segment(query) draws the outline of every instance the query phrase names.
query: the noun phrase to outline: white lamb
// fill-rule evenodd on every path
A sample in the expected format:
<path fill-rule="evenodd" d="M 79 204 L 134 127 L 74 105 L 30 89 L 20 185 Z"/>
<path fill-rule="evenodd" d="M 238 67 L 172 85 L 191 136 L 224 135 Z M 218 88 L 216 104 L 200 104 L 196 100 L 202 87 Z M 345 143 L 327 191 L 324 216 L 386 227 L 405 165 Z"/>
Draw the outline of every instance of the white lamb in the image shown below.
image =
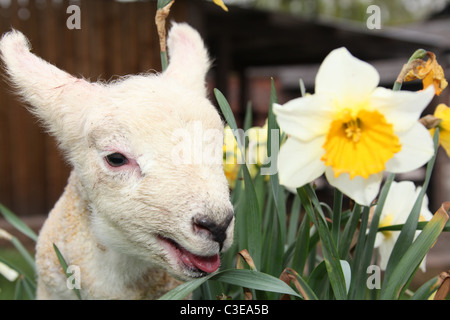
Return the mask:
<path fill-rule="evenodd" d="M 227 182 L 222 169 L 222 146 L 223 124 L 215 108 L 206 97 L 205 76 L 209 66 L 208 54 L 198 33 L 186 24 L 174 24 L 169 33 L 168 44 L 170 63 L 166 71 L 160 74 L 133 75 L 112 83 L 93 83 L 72 76 L 31 53 L 27 39 L 19 32 L 14 30 L 4 35 L 0 41 L 0 52 L 12 84 L 34 113 L 56 139 L 73 168 L 65 191 L 49 215 L 39 235 L 36 258 L 38 277 L 37 299 L 75 299 L 75 293 L 67 287 L 67 280 L 53 249 L 53 242 L 57 245 L 69 265 L 79 266 L 82 299 L 155 299 L 184 281 L 215 272 L 220 266 L 219 252 L 229 248 L 232 242 L 234 221 Z M 174 161 L 181 145 L 196 143 L 175 132 L 182 132 L 197 138 L 199 127 L 203 134 L 219 132 L 219 139 L 210 139 L 208 146 L 218 152 L 211 152 L 214 161 Z"/>

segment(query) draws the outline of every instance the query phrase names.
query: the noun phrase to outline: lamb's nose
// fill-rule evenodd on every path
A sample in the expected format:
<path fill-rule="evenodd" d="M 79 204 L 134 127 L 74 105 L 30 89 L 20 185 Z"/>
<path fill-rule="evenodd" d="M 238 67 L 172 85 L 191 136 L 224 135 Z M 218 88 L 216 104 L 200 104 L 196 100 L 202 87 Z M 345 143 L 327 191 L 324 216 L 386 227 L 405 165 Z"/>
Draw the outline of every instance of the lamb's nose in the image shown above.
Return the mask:
<path fill-rule="evenodd" d="M 198 215 L 193 218 L 193 224 L 195 232 L 203 232 L 207 233 L 210 238 L 218 243 L 220 247 L 220 250 L 222 250 L 223 244 L 226 238 L 226 232 L 233 218 L 233 214 L 231 213 L 219 224 L 215 221 L 208 217 L 204 215 Z"/>

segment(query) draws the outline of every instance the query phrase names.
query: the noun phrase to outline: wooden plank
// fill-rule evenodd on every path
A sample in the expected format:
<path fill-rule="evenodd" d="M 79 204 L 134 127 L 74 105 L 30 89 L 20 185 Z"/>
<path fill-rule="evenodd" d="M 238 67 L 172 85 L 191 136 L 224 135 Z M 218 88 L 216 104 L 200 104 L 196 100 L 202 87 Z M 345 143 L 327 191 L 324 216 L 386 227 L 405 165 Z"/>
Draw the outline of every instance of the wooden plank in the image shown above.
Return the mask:
<path fill-rule="evenodd" d="M 161 65 L 159 51 L 159 44 L 158 37 L 154 21 L 154 17 L 156 13 L 156 3 L 140 2 L 135 3 L 137 10 L 137 15 L 135 24 L 137 28 L 137 58 L 138 64 L 137 68 L 138 72 L 153 72 L 161 70 Z"/>
<path fill-rule="evenodd" d="M 11 90 L 6 81 L 0 81 L 0 148 L 1 152 L 0 161 L 0 203 L 1 203 L 10 208 L 12 207 L 12 196 L 11 181 L 12 177 L 11 170 L 12 164 L 10 154 L 10 145 L 11 141 L 10 136 L 9 110 L 14 103 L 10 91 Z M 10 21 L 12 13 L 12 7 L 4 8 L 0 12 L 0 35 L 10 30 L 10 26 L 8 22 Z M 0 71 L 0 76 L 3 77 L 3 70 Z"/>
<path fill-rule="evenodd" d="M 17 215 L 28 215 L 45 211 L 44 204 L 44 190 L 41 185 L 44 178 L 43 137 L 40 127 L 36 125 L 36 119 L 31 116 L 19 102 L 10 108 L 9 112 L 11 148 L 9 154 L 11 156 L 12 168 L 12 181 L 11 186 L 12 192 L 13 206 Z M 24 33 L 32 42 L 37 40 L 36 20 L 36 16 L 30 7 L 26 4 L 19 5 L 15 2 L 12 2 L 12 11 L 18 13 L 12 15 L 11 25 Z M 29 15 L 27 19 L 24 19 L 26 11 L 24 10 L 28 10 Z M 21 19 L 18 14 L 22 11 Z"/>
<path fill-rule="evenodd" d="M 71 72 L 73 67 L 73 61 L 70 43 L 72 42 L 71 32 L 66 27 L 66 9 L 69 2 L 61 3 L 48 3 L 48 8 L 39 11 L 41 22 L 40 42 L 42 45 L 41 51 L 44 58 L 59 68 Z M 57 146 L 56 139 L 46 134 L 44 141 L 44 147 L 45 175 L 43 183 L 45 190 L 45 209 L 48 213 L 62 193 L 66 184 L 69 172 L 68 166 L 65 163 Z"/>

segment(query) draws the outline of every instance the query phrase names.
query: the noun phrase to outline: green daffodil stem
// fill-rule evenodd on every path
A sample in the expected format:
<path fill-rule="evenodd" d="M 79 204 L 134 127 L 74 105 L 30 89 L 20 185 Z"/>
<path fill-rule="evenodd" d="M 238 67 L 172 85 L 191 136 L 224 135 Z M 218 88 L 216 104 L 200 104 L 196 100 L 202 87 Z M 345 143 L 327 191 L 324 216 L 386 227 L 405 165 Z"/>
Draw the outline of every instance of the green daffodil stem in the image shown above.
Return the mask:
<path fill-rule="evenodd" d="M 421 59 L 422 59 L 427 55 L 427 51 L 423 49 L 418 49 L 412 54 L 407 63 L 403 67 L 396 80 L 393 87 L 393 91 L 399 91 L 401 88 L 403 81 L 405 77 L 408 73 L 414 66 L 416 60 Z"/>
<path fill-rule="evenodd" d="M 162 71 L 166 70 L 168 63 L 166 45 L 166 30 L 165 25 L 166 19 L 170 12 L 171 7 L 176 0 L 158 0 L 157 7 L 157 11 L 155 17 L 155 25 L 156 23 L 159 38 L 161 59 Z"/>

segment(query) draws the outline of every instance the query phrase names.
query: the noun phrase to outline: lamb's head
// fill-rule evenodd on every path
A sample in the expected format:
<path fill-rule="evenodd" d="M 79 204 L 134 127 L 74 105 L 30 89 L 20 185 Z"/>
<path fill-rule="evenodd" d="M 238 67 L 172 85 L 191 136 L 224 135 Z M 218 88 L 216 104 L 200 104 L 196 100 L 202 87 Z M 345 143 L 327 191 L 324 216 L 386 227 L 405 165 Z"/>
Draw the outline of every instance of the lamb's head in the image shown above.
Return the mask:
<path fill-rule="evenodd" d="M 217 271 L 220 264 L 219 252 L 231 247 L 234 221 L 227 183 L 222 168 L 223 123 L 214 107 L 206 98 L 205 77 L 209 64 L 207 52 L 198 33 L 185 24 L 175 24 L 169 34 L 168 45 L 170 64 L 166 71 L 158 75 L 154 74 L 130 76 L 112 83 L 92 83 L 72 76 L 30 53 L 26 37 L 14 30 L 2 38 L 0 48 L 6 69 L 19 93 L 31 106 L 31 110 L 57 139 L 61 148 L 72 165 L 79 182 L 79 191 L 90 210 L 92 229 L 103 246 L 165 269 L 183 280 Z"/>

